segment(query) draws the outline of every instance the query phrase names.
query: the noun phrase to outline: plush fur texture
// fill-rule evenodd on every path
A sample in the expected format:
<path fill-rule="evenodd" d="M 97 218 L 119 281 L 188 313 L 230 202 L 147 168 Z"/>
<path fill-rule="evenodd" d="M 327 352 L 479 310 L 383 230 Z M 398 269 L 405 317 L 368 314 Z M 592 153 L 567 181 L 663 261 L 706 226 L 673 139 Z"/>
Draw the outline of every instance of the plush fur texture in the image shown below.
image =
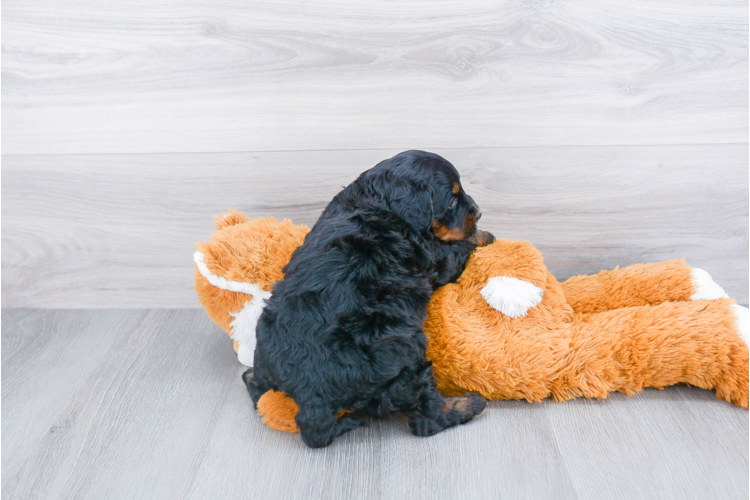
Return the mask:
<path fill-rule="evenodd" d="M 295 402 L 281 391 L 270 390 L 262 395 L 258 403 L 257 411 L 261 415 L 263 423 L 274 429 L 279 430 L 284 432 L 299 433 L 300 431 L 296 424 L 296 418 L 299 408 Z"/>
<path fill-rule="evenodd" d="M 250 220 L 240 212 L 234 210 L 213 219 L 218 232 L 213 235 L 210 241 L 197 244 L 195 276 L 195 287 L 200 301 L 213 321 L 235 338 L 235 351 L 239 351 L 239 339 L 252 335 L 252 349 L 255 342 L 255 322 L 241 321 L 248 315 L 254 315 L 252 304 L 266 298 L 274 283 L 283 278 L 282 268 L 289 260 L 292 254 L 302 243 L 309 230 L 306 226 L 294 224 L 286 218 L 280 222 L 268 217 Z M 260 291 L 256 296 L 252 295 L 252 287 Z M 210 276 L 220 277 L 222 281 L 214 280 Z"/>
<path fill-rule="evenodd" d="M 654 264 L 638 264 L 606 271 L 590 276 L 573 276 L 562 284 L 567 303 L 576 311 L 583 313 L 596 313 L 618 308 L 654 305 L 669 301 L 682 301 L 689 300 L 695 288 L 691 275 L 692 268 L 685 263 L 684 259 L 664 261 Z"/>
<path fill-rule="evenodd" d="M 361 425 L 364 421 L 347 416 L 336 418 L 341 411 L 363 409 L 380 415 L 397 411 L 404 413 L 414 435 L 429 436 L 453 425 L 465 423 L 486 407 L 480 395 L 466 395 L 463 402 L 449 405 L 437 389 L 430 362 L 426 358 L 427 340 L 423 331 L 427 305 L 434 290 L 458 278 L 475 247 L 476 222 L 481 215 L 475 202 L 463 191 L 457 170 L 446 160 L 429 152 L 409 151 L 386 160 L 364 173 L 332 200 L 283 270 L 284 278 L 276 283 L 258 323 L 253 370 L 244 377 L 254 403 L 269 390 L 280 390 L 294 399 L 300 407 L 295 420 L 305 443 L 312 447 L 328 446 L 334 438 Z"/>
<path fill-rule="evenodd" d="M 663 387 L 679 383 L 685 383 L 716 391 L 718 397 L 748 408 L 748 348 L 738 334 L 738 325 L 730 299 L 688 301 L 692 293 L 691 270 L 683 261 L 669 261 L 659 264 L 637 265 L 589 276 L 578 276 L 561 285 L 547 270 L 538 251 L 526 242 L 499 241 L 488 247 L 477 249 L 457 284 L 449 284 L 436 292 L 429 306 L 425 329 L 430 339 L 428 352 L 440 390 L 449 395 L 471 390 L 489 399 L 524 399 L 535 402 L 548 397 L 560 402 L 574 397 L 605 398 L 612 390 L 632 394 L 646 387 Z M 509 276 L 524 280 L 544 289 L 543 300 L 523 317 L 511 318 L 492 308 L 479 294 L 489 276 Z"/>
<path fill-rule="evenodd" d="M 750 311 L 747 307 L 741 306 L 737 304 L 733 304 L 731 307 L 732 312 L 734 313 L 738 329 L 738 334 L 745 344 L 750 346 Z"/>

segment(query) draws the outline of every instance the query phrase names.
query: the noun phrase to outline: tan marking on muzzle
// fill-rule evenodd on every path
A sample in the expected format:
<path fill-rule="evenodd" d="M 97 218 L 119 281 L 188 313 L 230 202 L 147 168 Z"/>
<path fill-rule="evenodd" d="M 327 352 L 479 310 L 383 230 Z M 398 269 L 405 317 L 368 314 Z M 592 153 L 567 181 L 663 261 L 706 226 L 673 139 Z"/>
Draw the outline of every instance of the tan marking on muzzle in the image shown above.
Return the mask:
<path fill-rule="evenodd" d="M 447 242 L 457 241 L 461 240 L 465 238 L 465 232 L 458 228 L 451 229 L 440 223 L 438 219 L 434 219 L 432 225 L 434 234 L 440 239 Z"/>

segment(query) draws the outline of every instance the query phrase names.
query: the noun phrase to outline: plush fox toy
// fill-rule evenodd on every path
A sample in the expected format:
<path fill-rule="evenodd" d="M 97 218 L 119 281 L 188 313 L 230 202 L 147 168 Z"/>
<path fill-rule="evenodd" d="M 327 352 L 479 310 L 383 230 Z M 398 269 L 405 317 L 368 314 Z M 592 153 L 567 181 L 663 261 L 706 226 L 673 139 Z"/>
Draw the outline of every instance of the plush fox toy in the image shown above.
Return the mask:
<path fill-rule="evenodd" d="M 735 304 L 704 270 L 689 267 L 684 260 L 635 265 L 590 276 L 576 276 L 560 284 L 545 267 L 540 253 L 527 242 L 498 241 L 475 250 L 459 280 L 436 290 L 429 304 L 424 330 L 429 342 L 427 357 L 431 360 L 439 390 L 449 396 L 475 391 L 488 399 L 565 400 L 577 397 L 604 398 L 613 390 L 631 395 L 648 387 L 662 388 L 680 382 L 715 391 L 718 397 L 748 409 L 748 309 Z M 236 210 L 215 218 L 217 231 L 208 242 L 197 244 L 195 278 L 198 297 L 212 319 L 233 337 L 239 362 L 252 367 L 257 322 L 275 281 L 283 278 L 282 269 L 310 229 L 270 218 L 249 219 Z M 296 403 L 281 392 L 269 391 L 258 401 L 258 411 L 270 427 L 295 433 Z"/>

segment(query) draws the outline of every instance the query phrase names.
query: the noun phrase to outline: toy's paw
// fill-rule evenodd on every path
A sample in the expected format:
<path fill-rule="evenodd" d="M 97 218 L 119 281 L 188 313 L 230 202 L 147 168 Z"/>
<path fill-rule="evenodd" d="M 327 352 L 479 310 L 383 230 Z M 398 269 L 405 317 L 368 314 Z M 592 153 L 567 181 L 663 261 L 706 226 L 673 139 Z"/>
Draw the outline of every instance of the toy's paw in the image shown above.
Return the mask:
<path fill-rule="evenodd" d="M 715 283 L 709 274 L 704 270 L 697 268 L 692 268 L 691 272 L 691 276 L 694 292 L 689 299 L 694 300 L 702 299 L 709 300 L 723 298 L 729 298 L 721 286 Z"/>
<path fill-rule="evenodd" d="M 262 418 L 264 423 L 273 429 L 286 432 L 296 433 L 300 432 L 295 420 L 299 408 L 295 401 L 280 391 L 270 390 L 260 396 L 256 406 L 257 412 Z"/>
<path fill-rule="evenodd" d="M 745 343 L 746 345 L 750 345 L 750 310 L 747 308 L 736 304 L 732 304 L 731 309 L 734 314 L 735 314 L 737 322 L 737 330 L 740 337 Z"/>
<path fill-rule="evenodd" d="M 487 284 L 480 292 L 482 296 L 487 302 L 492 307 L 509 317 L 516 318 L 527 315 L 528 310 L 537 305 L 541 302 L 544 291 L 531 283 L 516 278 L 508 277 L 493 277 L 488 280 Z"/>

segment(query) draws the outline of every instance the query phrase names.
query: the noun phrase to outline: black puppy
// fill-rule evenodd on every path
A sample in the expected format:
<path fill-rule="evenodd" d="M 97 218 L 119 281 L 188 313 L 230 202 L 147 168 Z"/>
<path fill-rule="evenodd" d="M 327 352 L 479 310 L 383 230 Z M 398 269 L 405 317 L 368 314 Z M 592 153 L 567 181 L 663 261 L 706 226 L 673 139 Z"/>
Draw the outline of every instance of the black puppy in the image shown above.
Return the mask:
<path fill-rule="evenodd" d="M 281 390 L 300 405 L 296 421 L 305 443 L 312 447 L 328 446 L 334 438 L 363 424 L 363 420 L 350 417 L 336 418 L 341 410 L 365 409 L 378 414 L 400 411 L 406 415 L 413 434 L 426 437 L 452 426 L 467 422 L 485 409 L 486 401 L 476 393 L 445 399 L 437 390 L 430 363 L 425 356 L 427 340 L 423 332 L 426 308 L 434 290 L 458 278 L 474 248 L 494 241 L 492 234 L 475 229 L 481 214 L 472 198 L 463 191 L 457 170 L 441 156 L 419 151 L 407 151 L 384 161 L 364 173 L 332 200 L 283 270 L 285 277 L 276 284 L 258 323 L 254 367 L 242 375 L 254 403 L 269 389 Z"/>

